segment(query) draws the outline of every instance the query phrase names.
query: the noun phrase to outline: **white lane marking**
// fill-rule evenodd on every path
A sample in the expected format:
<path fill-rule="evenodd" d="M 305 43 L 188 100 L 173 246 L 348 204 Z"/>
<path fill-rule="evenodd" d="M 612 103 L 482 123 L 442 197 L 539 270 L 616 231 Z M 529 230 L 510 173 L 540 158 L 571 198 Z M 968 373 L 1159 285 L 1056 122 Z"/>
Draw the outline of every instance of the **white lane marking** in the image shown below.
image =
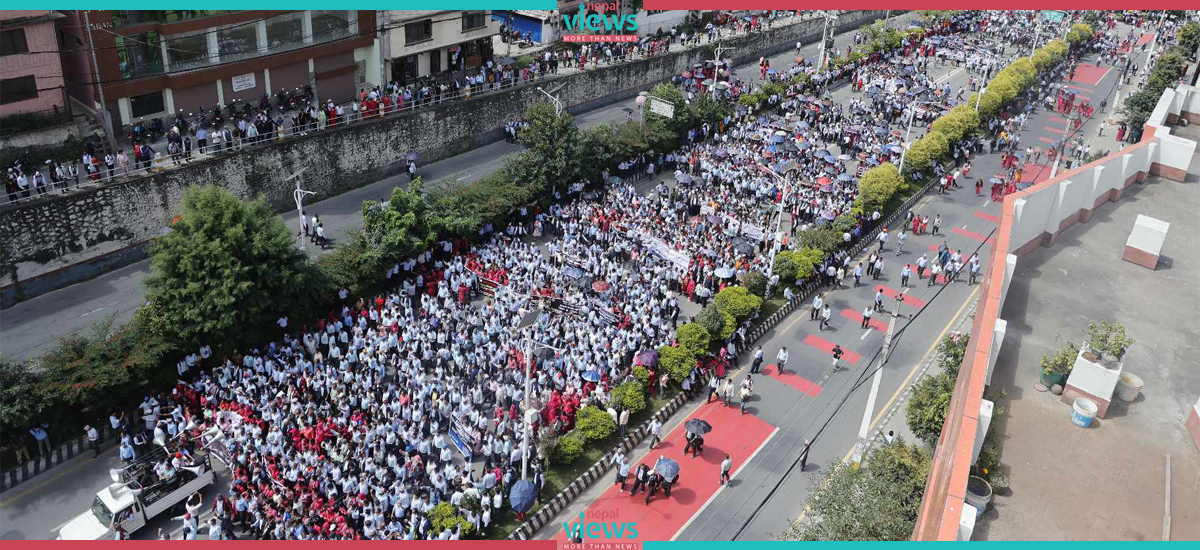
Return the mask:
<path fill-rule="evenodd" d="M 716 498 L 725 488 L 729 486 L 728 482 L 720 487 L 705 503 L 668 541 L 675 541 L 677 537 L 687 529 L 692 523 Z M 780 428 L 776 427 L 757 449 L 747 457 L 745 461 L 733 472 L 731 479 L 737 477 L 740 473 L 773 438 L 779 432 Z"/>
<path fill-rule="evenodd" d="M 870 334 L 871 330 L 869 329 L 865 331 L 864 332 L 861 337 L 860 335 L 860 340 L 865 340 L 866 337 Z"/>
<path fill-rule="evenodd" d="M 91 314 L 104 310 L 107 306 L 103 307 L 101 307 L 86 313 L 83 314 L 79 317 L 85 317 Z"/>

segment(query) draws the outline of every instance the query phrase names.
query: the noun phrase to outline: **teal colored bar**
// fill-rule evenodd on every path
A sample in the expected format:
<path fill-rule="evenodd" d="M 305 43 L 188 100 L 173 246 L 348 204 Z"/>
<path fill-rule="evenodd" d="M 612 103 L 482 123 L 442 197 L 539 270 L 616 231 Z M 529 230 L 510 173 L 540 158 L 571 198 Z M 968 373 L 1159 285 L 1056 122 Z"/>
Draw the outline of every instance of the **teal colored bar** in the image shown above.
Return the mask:
<path fill-rule="evenodd" d="M 439 9 L 466 10 L 557 10 L 557 0 L 442 0 L 434 3 L 427 0 L 404 2 L 364 2 L 360 5 L 337 3 L 336 7 L 348 9 L 428 9 L 432 4 Z M 160 10 L 164 8 L 164 3 L 156 0 L 124 0 L 110 4 L 102 0 L 89 2 L 77 1 L 52 2 L 54 9 L 101 10 L 126 10 L 135 9 Z M 330 1 L 288 0 L 273 4 L 254 3 L 254 9 L 279 10 L 327 9 L 332 6 Z M 248 6 L 245 1 L 222 0 L 211 0 L 191 7 L 202 7 L 206 9 L 244 9 Z M 180 9 L 189 7 L 185 1 L 184 5 L 171 5 L 171 9 Z"/>

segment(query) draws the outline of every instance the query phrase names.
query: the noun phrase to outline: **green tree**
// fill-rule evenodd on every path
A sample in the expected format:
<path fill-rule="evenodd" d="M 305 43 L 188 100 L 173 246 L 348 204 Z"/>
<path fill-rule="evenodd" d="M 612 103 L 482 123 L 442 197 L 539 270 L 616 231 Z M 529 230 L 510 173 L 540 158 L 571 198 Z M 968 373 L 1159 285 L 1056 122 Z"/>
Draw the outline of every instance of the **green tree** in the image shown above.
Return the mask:
<path fill-rule="evenodd" d="M 681 383 L 689 375 L 696 364 L 696 356 L 691 350 L 683 347 L 662 346 L 658 349 L 660 356 L 659 365 L 662 370 L 669 374 L 671 380 L 677 383 Z"/>
<path fill-rule="evenodd" d="M 923 377 L 915 384 L 906 409 L 906 417 L 909 427 L 916 436 L 932 446 L 936 445 L 946 418 L 956 380 L 948 371 Z"/>
<path fill-rule="evenodd" d="M 746 288 L 738 286 L 731 286 L 724 289 L 715 296 L 714 301 L 719 310 L 731 314 L 739 323 L 751 317 L 762 305 L 763 299 L 750 293 Z"/>
<path fill-rule="evenodd" d="M 711 336 L 705 328 L 697 323 L 693 322 L 680 326 L 677 332 L 677 338 L 681 347 L 690 350 L 696 354 L 703 354 L 708 352 L 711 341 Z"/>
<path fill-rule="evenodd" d="M 631 415 L 641 411 L 646 407 L 646 400 L 645 398 L 646 386 L 640 382 L 635 380 L 622 383 L 612 390 L 611 398 L 613 403 L 620 408 L 629 410 Z M 606 415 L 610 421 L 611 416 Z"/>
<path fill-rule="evenodd" d="M 575 182 L 579 176 L 582 158 L 580 132 L 571 115 L 565 112 L 558 114 L 552 103 L 540 102 L 526 109 L 525 118 L 527 124 L 518 135 L 519 140 L 532 154 L 533 164 L 522 164 L 531 171 L 532 178 L 540 187 L 545 188 L 548 183 L 560 183 L 565 185 Z"/>
<path fill-rule="evenodd" d="M 24 429 L 32 425 L 35 418 L 52 405 L 46 402 L 42 393 L 38 391 L 41 381 L 41 375 L 26 363 L 18 362 L 5 358 L 0 358 L 0 431 L 7 433 L 23 433 Z"/>
<path fill-rule="evenodd" d="M 832 254 L 838 250 L 842 245 L 843 241 L 842 233 L 829 228 L 818 228 L 801 232 L 800 237 L 800 243 L 802 247 L 821 251 L 827 254 Z"/>
<path fill-rule="evenodd" d="M 868 454 L 862 468 L 858 469 L 847 463 L 836 462 L 808 498 L 806 505 L 808 512 L 801 521 L 790 526 L 779 538 L 789 541 L 908 541 L 914 528 L 931 461 L 929 454 L 916 446 L 905 444 L 901 438 L 877 448 Z"/>
<path fill-rule="evenodd" d="M 650 104 L 654 100 L 648 97 L 642 106 L 643 112 L 643 120 L 648 123 L 658 122 L 662 123 L 676 135 L 685 134 L 690 128 L 694 127 L 694 112 L 688 108 L 686 98 L 681 89 L 668 83 L 661 83 L 656 85 L 650 90 L 649 95 L 673 105 L 674 109 L 673 117 L 669 119 L 650 110 Z"/>
<path fill-rule="evenodd" d="M 1198 48 L 1200 48 L 1200 23 L 1193 22 L 1189 22 L 1181 27 L 1178 33 L 1178 37 L 1179 45 L 1188 53 L 1189 57 L 1194 59 Z"/>
<path fill-rule="evenodd" d="M 718 337 L 724 331 L 725 325 L 725 320 L 720 311 L 715 304 L 710 303 L 701 310 L 695 317 L 695 322 L 701 325 L 713 338 Z"/>
<path fill-rule="evenodd" d="M 616 423 L 606 411 L 598 407 L 589 405 L 580 409 L 576 416 L 576 423 L 575 427 L 588 441 L 598 441 L 606 439 L 614 433 L 617 428 Z"/>
<path fill-rule="evenodd" d="M 862 176 L 859 186 L 860 193 L 859 198 L 865 209 L 881 209 L 905 184 L 896 166 L 890 163 L 884 163 L 869 170 Z"/>
<path fill-rule="evenodd" d="M 753 294 L 760 297 L 764 297 L 766 289 L 767 279 L 763 274 L 756 270 L 747 272 L 740 277 L 741 284 L 749 290 Z"/>
<path fill-rule="evenodd" d="M 148 300 L 159 309 L 163 331 L 172 342 L 194 349 L 204 342 L 235 342 L 273 334 L 274 321 L 280 316 L 295 313 L 328 295 L 317 274 L 297 245 L 296 238 L 264 200 L 242 201 L 228 191 L 214 186 L 188 188 L 183 197 L 181 219 L 173 224 L 169 233 L 155 240 L 151 249 L 151 274 L 145 281 Z"/>
<path fill-rule="evenodd" d="M 425 199 L 420 178 L 416 178 L 406 189 L 398 186 L 393 189 L 388 203 L 372 200 L 364 201 L 362 209 L 364 223 L 363 232 L 366 242 L 368 260 L 379 266 L 403 260 L 429 249 L 436 243 L 438 234 L 434 214 Z"/>
<path fill-rule="evenodd" d="M 578 430 L 573 430 L 558 439 L 558 444 L 555 450 L 553 459 L 559 464 L 565 465 L 573 463 L 583 455 L 586 439 Z"/>

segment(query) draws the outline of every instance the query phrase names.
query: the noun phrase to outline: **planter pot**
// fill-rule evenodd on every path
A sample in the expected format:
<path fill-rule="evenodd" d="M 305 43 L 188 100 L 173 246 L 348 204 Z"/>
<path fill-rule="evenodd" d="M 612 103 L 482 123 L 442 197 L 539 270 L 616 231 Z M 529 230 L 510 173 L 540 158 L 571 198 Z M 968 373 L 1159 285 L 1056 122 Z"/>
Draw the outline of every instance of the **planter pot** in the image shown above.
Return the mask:
<path fill-rule="evenodd" d="M 1043 372 L 1040 376 L 1040 382 L 1048 388 L 1056 384 L 1065 386 L 1065 381 L 1067 377 L 1067 374 L 1046 374 Z"/>
<path fill-rule="evenodd" d="M 971 476 L 968 480 L 967 488 L 965 498 L 966 502 L 974 507 L 978 510 L 979 515 L 983 514 L 992 500 L 993 492 L 992 486 L 987 481 L 980 477 L 976 476 Z"/>

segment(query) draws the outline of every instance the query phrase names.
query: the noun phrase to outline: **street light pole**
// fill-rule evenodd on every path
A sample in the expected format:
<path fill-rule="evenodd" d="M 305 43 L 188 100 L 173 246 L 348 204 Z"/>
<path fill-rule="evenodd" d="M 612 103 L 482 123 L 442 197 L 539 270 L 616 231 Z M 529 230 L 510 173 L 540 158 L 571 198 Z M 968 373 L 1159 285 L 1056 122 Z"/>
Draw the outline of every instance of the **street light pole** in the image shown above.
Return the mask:
<path fill-rule="evenodd" d="M 303 197 L 310 195 L 315 195 L 315 192 L 301 189 L 300 176 L 305 172 L 307 167 L 297 172 L 286 178 L 285 181 L 295 179 L 296 181 L 296 187 L 293 194 L 296 205 L 299 218 L 299 229 L 298 236 L 302 243 L 302 249 L 307 257 L 307 239 L 304 238 L 303 232 L 305 216 L 302 206 Z M 310 229 L 315 232 L 316 228 L 314 227 Z"/>
<path fill-rule="evenodd" d="M 528 479 L 528 468 L 529 446 L 531 438 L 531 428 L 532 424 L 531 413 L 531 386 L 532 370 L 534 359 L 533 354 L 536 343 L 538 349 L 545 347 L 557 351 L 563 351 L 557 348 L 538 342 L 527 337 L 523 339 L 526 345 L 524 395 L 522 421 L 524 422 L 522 448 L 522 479 Z"/>
<path fill-rule="evenodd" d="M 915 117 L 915 112 L 917 103 L 910 104 L 910 112 L 906 127 L 906 131 L 904 140 L 902 144 L 903 150 L 898 170 L 902 173 L 905 161 L 907 151 L 909 147 L 909 140 L 912 124 Z"/>
<path fill-rule="evenodd" d="M 714 65 L 714 74 L 713 83 L 711 90 L 712 99 L 715 101 L 716 99 L 718 67 L 721 60 L 722 52 L 734 49 L 731 47 L 722 47 L 720 43 L 714 48 L 714 57 L 713 61 Z"/>
<path fill-rule="evenodd" d="M 785 177 L 758 163 L 758 167 L 763 171 L 777 178 L 782 184 L 783 191 L 780 198 L 775 227 L 772 237 L 772 245 L 768 270 L 768 277 L 772 276 L 776 257 L 781 247 L 781 229 L 785 203 L 791 193 L 791 189 Z"/>
<path fill-rule="evenodd" d="M 561 115 L 563 109 L 560 101 L 554 96 L 549 93 L 540 86 L 536 89 L 546 95 L 554 104 L 556 108 L 556 115 Z"/>

